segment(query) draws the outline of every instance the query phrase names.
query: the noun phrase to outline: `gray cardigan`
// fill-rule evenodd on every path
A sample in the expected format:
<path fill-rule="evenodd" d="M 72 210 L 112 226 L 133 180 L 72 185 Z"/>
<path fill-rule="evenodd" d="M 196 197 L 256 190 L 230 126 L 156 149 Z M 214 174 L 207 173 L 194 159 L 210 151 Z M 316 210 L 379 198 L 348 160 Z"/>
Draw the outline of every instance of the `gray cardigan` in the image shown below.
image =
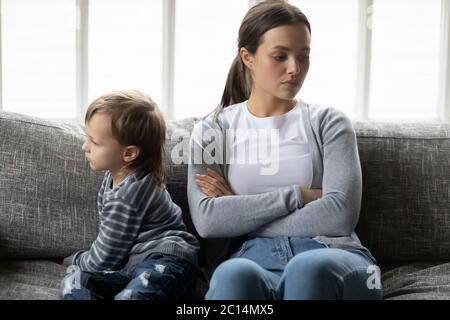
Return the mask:
<path fill-rule="evenodd" d="M 207 167 L 215 170 L 227 179 L 227 165 L 226 134 L 230 121 L 239 108 L 245 107 L 244 103 L 235 104 L 224 109 L 215 119 L 212 114 L 195 125 L 190 142 L 190 159 L 188 175 L 188 199 L 192 220 L 200 236 L 215 242 L 210 249 L 222 251 L 208 254 L 225 259 L 230 253 L 225 251 L 230 249 L 226 239 L 242 236 L 257 237 L 291 236 L 304 237 L 311 237 L 331 248 L 359 249 L 364 251 L 376 262 L 369 250 L 362 246 L 354 230 L 359 219 L 362 191 L 362 176 L 355 131 L 349 118 L 337 109 L 308 104 L 300 100 L 303 122 L 308 139 L 313 165 L 313 179 L 311 188 L 322 189 L 322 198 L 304 205 L 298 185 L 288 186 L 274 191 L 252 195 L 237 195 L 212 198 L 205 196 L 195 182 L 195 174 L 205 174 Z M 214 264 L 220 262 L 208 260 Z"/>

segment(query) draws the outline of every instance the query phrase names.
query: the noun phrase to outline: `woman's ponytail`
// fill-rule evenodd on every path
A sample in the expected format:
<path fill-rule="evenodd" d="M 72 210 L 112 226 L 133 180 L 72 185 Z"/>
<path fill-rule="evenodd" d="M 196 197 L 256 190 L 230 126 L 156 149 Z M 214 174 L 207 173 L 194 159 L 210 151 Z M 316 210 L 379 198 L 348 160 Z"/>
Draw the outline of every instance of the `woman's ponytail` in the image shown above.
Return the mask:
<path fill-rule="evenodd" d="M 220 104 L 216 110 L 216 115 L 227 106 L 245 101 L 249 98 L 250 93 L 251 89 L 251 81 L 245 66 L 239 54 L 238 53 L 233 61 L 228 74 L 225 86 Z"/>

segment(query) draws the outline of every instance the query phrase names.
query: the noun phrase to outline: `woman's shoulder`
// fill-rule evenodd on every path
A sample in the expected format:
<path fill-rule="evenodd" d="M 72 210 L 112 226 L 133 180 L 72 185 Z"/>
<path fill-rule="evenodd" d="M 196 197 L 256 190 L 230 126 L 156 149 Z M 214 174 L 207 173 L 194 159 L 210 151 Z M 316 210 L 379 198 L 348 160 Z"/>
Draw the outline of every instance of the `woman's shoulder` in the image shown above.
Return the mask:
<path fill-rule="evenodd" d="M 217 114 L 213 113 L 208 114 L 207 116 L 196 123 L 193 130 L 194 133 L 204 131 L 209 129 L 213 129 L 222 130 L 228 128 L 233 119 L 239 114 L 242 109 L 242 105 L 246 102 L 242 102 L 240 103 L 234 104 L 227 107 L 222 110 Z"/>
<path fill-rule="evenodd" d="M 307 107 L 311 117 L 320 118 L 346 117 L 348 118 L 348 117 L 343 111 L 336 107 L 325 104 L 311 103 L 303 101 L 302 102 L 302 103 L 306 109 Z"/>
<path fill-rule="evenodd" d="M 334 127 L 347 128 L 351 129 L 353 128 L 351 119 L 341 110 L 339 108 L 323 104 L 318 104 L 303 102 L 304 106 L 308 109 L 308 114 L 310 118 L 312 124 L 320 127 L 321 129 Z"/>
<path fill-rule="evenodd" d="M 228 124 L 232 123 L 234 119 L 240 115 L 243 110 L 244 106 L 245 108 L 246 101 L 238 103 L 237 103 L 224 108 L 219 112 L 215 118 L 215 121 L 217 121 L 221 127 L 227 127 Z"/>

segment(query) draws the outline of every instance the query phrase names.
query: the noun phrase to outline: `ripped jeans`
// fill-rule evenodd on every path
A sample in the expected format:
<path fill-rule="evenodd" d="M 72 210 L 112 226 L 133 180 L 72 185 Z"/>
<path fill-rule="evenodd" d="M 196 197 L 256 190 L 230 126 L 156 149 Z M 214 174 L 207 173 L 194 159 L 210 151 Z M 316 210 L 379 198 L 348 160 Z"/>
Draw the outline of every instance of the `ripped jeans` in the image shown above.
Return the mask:
<path fill-rule="evenodd" d="M 60 292 L 61 298 L 65 300 L 153 300 L 185 299 L 192 296 L 195 289 L 195 280 L 197 276 L 197 268 L 188 262 L 176 257 L 157 253 L 153 253 L 140 263 L 123 269 L 119 271 L 90 272 L 86 271 L 77 271 L 70 273 L 61 281 Z"/>

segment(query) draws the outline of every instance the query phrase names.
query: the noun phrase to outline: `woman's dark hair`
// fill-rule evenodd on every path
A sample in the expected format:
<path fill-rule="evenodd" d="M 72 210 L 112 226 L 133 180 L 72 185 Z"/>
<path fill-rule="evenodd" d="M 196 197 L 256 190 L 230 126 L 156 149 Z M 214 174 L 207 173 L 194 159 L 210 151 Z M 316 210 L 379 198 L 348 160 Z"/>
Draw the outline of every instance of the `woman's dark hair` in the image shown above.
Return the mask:
<path fill-rule="evenodd" d="M 307 18 L 299 8 L 285 1 L 279 0 L 268 0 L 260 3 L 249 9 L 240 26 L 238 40 L 238 50 L 230 69 L 227 78 L 221 101 L 215 112 L 215 117 L 227 106 L 245 101 L 249 98 L 252 84 L 252 79 L 241 58 L 240 53 L 240 48 L 245 48 L 250 54 L 255 54 L 262 40 L 263 35 L 268 31 L 274 28 L 285 25 L 291 25 L 299 23 L 306 25 L 311 34 L 311 27 Z"/>

